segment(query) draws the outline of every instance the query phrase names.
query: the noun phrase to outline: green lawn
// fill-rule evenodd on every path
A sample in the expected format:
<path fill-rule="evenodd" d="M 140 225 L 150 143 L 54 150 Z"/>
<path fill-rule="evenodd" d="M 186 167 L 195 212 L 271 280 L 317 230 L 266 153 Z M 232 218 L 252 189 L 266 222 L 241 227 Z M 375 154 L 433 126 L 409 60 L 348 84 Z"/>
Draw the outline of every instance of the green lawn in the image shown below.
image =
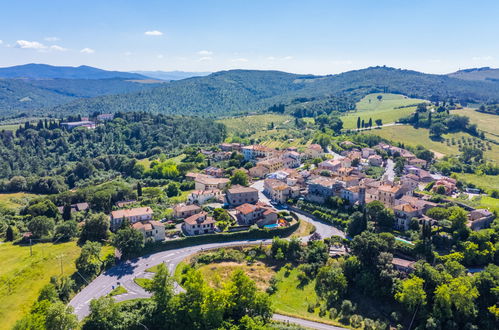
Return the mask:
<path fill-rule="evenodd" d="M 0 125 L 0 131 L 4 130 L 7 131 L 16 131 L 19 127 L 21 125 L 17 124 L 12 124 L 10 125 Z"/>
<path fill-rule="evenodd" d="M 414 112 L 417 104 L 425 101 L 421 99 L 414 99 L 399 94 L 379 93 L 373 93 L 366 96 L 356 104 L 356 110 L 341 117 L 343 121 L 345 129 L 352 129 L 357 128 L 357 118 L 359 117 L 367 122 L 368 122 L 371 117 L 375 127 L 375 120 L 380 118 L 383 122 L 383 124 L 391 123 Z M 383 96 L 381 100 L 376 99 L 379 95 Z"/>
<path fill-rule="evenodd" d="M 375 129 L 361 132 L 364 134 L 374 134 L 395 142 L 402 142 L 408 145 L 416 146 L 418 145 L 422 145 L 436 153 L 436 157 L 440 157 L 446 155 L 455 155 L 459 154 L 458 147 L 457 145 L 447 145 L 445 140 L 454 138 L 456 140 L 461 139 L 461 137 L 472 138 L 472 136 L 463 132 L 448 134 L 444 134 L 442 142 L 430 139 L 428 130 L 424 128 L 417 129 L 408 125 L 402 125 L 400 126 L 395 126 L 385 127 L 381 129 Z M 495 145 L 491 144 L 492 150 L 484 152 L 485 157 L 493 161 L 499 161 L 499 147 Z"/>
<path fill-rule="evenodd" d="M 28 203 L 28 201 L 32 198 L 40 195 L 31 194 L 22 192 L 18 192 L 20 193 L 6 193 L 0 194 L 0 207 L 9 208 L 19 208 Z"/>
<path fill-rule="evenodd" d="M 151 164 L 152 160 L 148 158 L 143 158 L 145 159 L 137 159 L 137 161 L 138 163 L 143 165 L 146 169 L 149 169 Z M 187 156 L 185 154 L 181 154 L 175 157 L 172 157 L 166 160 L 172 161 L 178 164 L 179 163 Z"/>
<path fill-rule="evenodd" d="M 486 191 L 493 189 L 499 189 L 499 176 L 489 175 L 481 175 L 466 173 L 455 173 L 461 181 L 467 182 L 472 184 Z"/>
<path fill-rule="evenodd" d="M 152 281 L 151 279 L 141 278 L 135 278 L 134 281 L 135 283 L 145 289 L 147 289 Z"/>
<path fill-rule="evenodd" d="M 110 297 L 111 297 L 127 293 L 128 292 L 127 289 L 120 285 L 111 291 L 108 295 Z"/>
<path fill-rule="evenodd" d="M 499 199 L 496 199 L 489 196 L 482 196 L 480 200 L 480 204 L 479 207 L 482 208 L 488 209 L 491 211 L 495 211 L 499 213 Z"/>
<path fill-rule="evenodd" d="M 489 134 L 487 136 L 494 140 L 499 141 L 499 116 L 490 114 L 482 113 L 478 112 L 473 109 L 467 108 L 456 110 L 451 111 L 451 114 L 461 115 L 466 116 L 470 118 L 470 122 L 476 124 L 480 129 Z"/>
<path fill-rule="evenodd" d="M 61 275 L 61 259 L 63 275 L 71 275 L 75 270 L 75 266 L 74 262 L 80 253 L 80 249 L 75 242 L 67 242 L 58 244 L 46 243 L 36 244 L 32 246 L 33 256 L 30 256 L 30 246 L 24 246 L 14 245 L 11 243 L 0 243 L 0 304 L 2 307 L 0 310 L 0 317 L 4 329 L 10 329 L 16 321 L 22 317 L 30 308 L 38 296 L 40 289 L 49 282 L 51 276 L 57 276 Z M 103 256 L 113 252 L 111 247 L 105 247 L 103 250 Z"/>
<path fill-rule="evenodd" d="M 219 122 L 223 123 L 227 128 L 228 135 L 241 134 L 250 135 L 262 130 L 268 130 L 269 124 L 273 123 L 275 127 L 287 126 L 294 125 L 294 121 L 293 117 L 288 115 L 270 114 L 264 114 L 262 115 L 255 115 L 239 117 L 230 118 L 219 120 Z"/>

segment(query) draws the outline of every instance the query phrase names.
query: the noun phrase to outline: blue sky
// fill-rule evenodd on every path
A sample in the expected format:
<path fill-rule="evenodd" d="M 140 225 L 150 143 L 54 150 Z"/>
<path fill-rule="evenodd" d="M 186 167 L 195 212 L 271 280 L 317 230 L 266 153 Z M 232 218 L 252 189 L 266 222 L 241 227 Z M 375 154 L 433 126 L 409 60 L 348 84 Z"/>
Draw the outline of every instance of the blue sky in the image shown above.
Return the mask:
<path fill-rule="evenodd" d="M 118 1 L 0 0 L 0 67 L 34 62 L 58 65 L 87 65 L 116 70 L 162 70 L 213 71 L 236 68 L 285 70 L 289 72 L 323 74 L 334 73 L 376 65 L 385 65 L 434 73 L 445 73 L 464 68 L 486 66 L 499 67 L 499 1 L 395 0 L 286 0 L 208 0 L 200 1 L 180 0 L 174 1 L 122 0 Z"/>

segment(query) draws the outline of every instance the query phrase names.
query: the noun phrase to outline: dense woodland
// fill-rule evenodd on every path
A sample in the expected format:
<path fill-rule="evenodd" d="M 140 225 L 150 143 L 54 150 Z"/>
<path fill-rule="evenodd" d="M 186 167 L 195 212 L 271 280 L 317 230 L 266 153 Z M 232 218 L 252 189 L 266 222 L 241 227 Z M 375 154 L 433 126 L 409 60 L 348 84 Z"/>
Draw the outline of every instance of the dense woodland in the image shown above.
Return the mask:
<path fill-rule="evenodd" d="M 275 104 L 283 104 L 289 107 L 289 112 L 302 111 L 319 112 L 344 111 L 351 108 L 351 104 L 368 93 L 377 92 L 399 93 L 412 97 L 443 101 L 453 99 L 463 104 L 470 102 L 494 102 L 499 92 L 499 83 L 491 81 L 471 81 L 452 78 L 441 75 L 431 75 L 412 71 L 381 67 L 373 67 L 367 69 L 352 71 L 336 75 L 324 76 L 299 75 L 273 71 L 261 71 L 239 70 L 217 72 L 205 77 L 197 77 L 169 83 L 164 86 L 124 95 L 113 95 L 81 100 L 60 106 L 45 112 L 82 113 L 95 111 L 114 112 L 140 111 L 145 110 L 170 114 L 193 114 L 205 116 L 224 116 L 235 114 L 264 111 Z"/>
<path fill-rule="evenodd" d="M 117 114 L 114 120 L 98 125 L 95 129 L 79 128 L 68 130 L 61 128 L 59 122 L 54 120 L 39 121 L 37 125 L 25 124 L 14 133 L 10 131 L 1 131 L 0 150 L 2 157 L 0 161 L 0 178 L 11 180 L 3 185 L 3 191 L 19 191 L 28 190 L 39 193 L 53 193 L 62 191 L 66 185 L 73 186 L 77 181 L 88 178 L 100 170 L 131 175 L 136 167 L 136 158 L 143 158 L 162 153 L 170 154 L 177 152 L 188 145 L 201 145 L 219 143 L 225 138 L 225 127 L 210 120 L 200 120 L 189 117 L 174 117 L 141 113 L 130 113 L 126 114 Z"/>

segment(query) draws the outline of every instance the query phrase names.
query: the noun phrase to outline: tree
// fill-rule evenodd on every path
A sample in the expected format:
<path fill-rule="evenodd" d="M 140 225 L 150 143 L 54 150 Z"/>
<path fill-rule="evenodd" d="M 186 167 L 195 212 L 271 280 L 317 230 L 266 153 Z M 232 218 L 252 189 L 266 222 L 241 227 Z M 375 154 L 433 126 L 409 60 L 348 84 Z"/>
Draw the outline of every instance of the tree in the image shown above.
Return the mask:
<path fill-rule="evenodd" d="M 240 185 L 247 186 L 248 184 L 248 176 L 245 171 L 241 170 L 235 170 L 233 173 L 233 174 L 230 179 L 232 185 Z"/>
<path fill-rule="evenodd" d="M 368 126 L 371 127 L 372 127 L 372 118 L 369 118 Z"/>
<path fill-rule="evenodd" d="M 377 98 L 378 101 L 381 101 L 383 97 L 382 95 L 378 95 Z"/>
<path fill-rule="evenodd" d="M 383 252 L 391 252 L 394 244 L 394 239 L 393 235 L 389 234 L 375 234 L 367 231 L 363 231 L 360 235 L 355 236 L 355 237 L 351 242 L 351 249 L 353 253 L 359 260 L 362 264 L 368 267 L 375 267 L 377 264 L 379 255 Z"/>
<path fill-rule="evenodd" d="M 375 122 L 378 127 L 381 127 L 383 125 L 382 120 L 383 119 L 376 119 Z"/>
<path fill-rule="evenodd" d="M 138 182 L 137 185 L 137 196 L 140 197 L 142 196 L 142 186 L 140 182 Z"/>
<path fill-rule="evenodd" d="M 90 313 L 82 327 L 83 330 L 92 330 L 96 329 L 103 330 L 110 330 L 118 328 L 118 325 L 120 325 L 122 317 L 119 308 L 115 303 L 113 298 L 104 296 L 100 298 L 91 300 L 90 305 Z"/>
<path fill-rule="evenodd" d="M 88 240 L 95 241 L 100 241 L 104 240 L 108 238 L 110 225 L 110 221 L 108 216 L 102 213 L 97 213 L 99 214 L 94 214 L 90 215 L 90 217 L 86 219 L 80 236 L 80 242 L 83 243 Z"/>
<path fill-rule="evenodd" d="M 29 206 L 26 211 L 26 213 L 32 216 L 32 217 L 43 216 L 51 218 L 57 218 L 59 214 L 58 208 L 56 206 L 53 202 L 47 199 L 45 199 Z"/>
<path fill-rule="evenodd" d="M 397 291 L 395 295 L 395 299 L 404 305 L 407 309 L 410 312 L 414 311 L 417 306 L 426 304 L 426 294 L 423 288 L 424 286 L 424 280 L 416 276 L 408 279 L 403 280 Z"/>
<path fill-rule="evenodd" d="M 325 266 L 319 269 L 316 279 L 315 290 L 318 296 L 327 301 L 328 307 L 332 307 L 336 302 L 340 300 L 345 293 L 347 288 L 347 281 L 345 276 L 342 271 L 341 267 L 337 264 L 332 266 Z"/>
<path fill-rule="evenodd" d="M 113 239 L 113 244 L 122 254 L 123 258 L 127 258 L 141 251 L 144 246 L 144 237 L 142 233 L 129 226 L 118 230 Z"/>
<path fill-rule="evenodd" d="M 477 288 L 473 286 L 470 278 L 466 277 L 453 278 L 449 283 L 442 284 L 436 288 L 435 293 L 433 313 L 438 316 L 444 319 L 457 318 L 466 318 L 473 315 L 476 311 L 476 307 L 474 301 L 478 296 L 478 292 Z M 453 313 L 453 309 L 455 309 L 455 313 Z"/>
<path fill-rule="evenodd" d="M 76 316 L 73 312 L 73 308 L 71 306 L 67 306 L 61 302 L 56 302 L 49 307 L 46 314 L 46 318 L 45 325 L 47 330 L 70 330 L 78 328 L 78 321 Z"/>
<path fill-rule="evenodd" d="M 359 116 L 357 119 L 357 129 L 360 129 L 361 124 L 361 120 Z"/>
<path fill-rule="evenodd" d="M 55 226 L 55 233 L 54 237 L 58 239 L 66 240 L 70 240 L 72 238 L 76 237 L 78 234 L 78 226 L 77 222 L 73 220 L 69 220 L 69 221 L 62 222 Z"/>
<path fill-rule="evenodd" d="M 69 203 L 65 203 L 63 207 L 63 209 L 62 216 L 63 220 L 70 220 L 71 218 L 71 205 Z"/>
<path fill-rule="evenodd" d="M 7 228 L 5 236 L 5 240 L 8 242 L 9 241 L 13 241 L 15 236 L 13 227 L 10 224 Z"/>
<path fill-rule="evenodd" d="M 84 277 L 88 278 L 92 278 L 99 274 L 102 266 L 102 262 L 100 258 L 101 250 L 101 245 L 97 242 L 87 241 L 83 246 L 81 250 L 80 255 L 75 262 L 77 271 L 81 273 Z"/>
<path fill-rule="evenodd" d="M 33 218 L 33 219 L 29 221 L 28 226 L 29 231 L 33 234 L 33 236 L 38 238 L 49 235 L 53 232 L 55 224 L 54 220 L 50 218 L 48 218 L 44 216 L 38 216 Z"/>
<path fill-rule="evenodd" d="M 179 195 L 180 193 L 180 191 L 177 185 L 178 184 L 176 184 L 172 182 L 167 186 L 166 193 L 168 197 L 174 197 Z"/>
<path fill-rule="evenodd" d="M 350 220 L 348 224 L 347 229 L 348 236 L 352 237 L 352 238 L 361 233 L 365 230 L 367 229 L 367 220 L 366 215 L 360 212 L 355 212 L 350 216 Z"/>
<path fill-rule="evenodd" d="M 157 305 L 159 310 L 166 310 L 170 304 L 172 299 L 174 295 L 173 286 L 173 281 L 166 266 L 163 263 L 158 266 L 157 271 L 148 289 L 148 291 L 153 294 L 153 298 Z"/>
<path fill-rule="evenodd" d="M 366 204 L 366 213 L 369 220 L 377 224 L 378 228 L 384 230 L 390 230 L 393 226 L 395 219 L 393 211 L 390 209 L 385 208 L 383 204 L 379 201 L 374 201 Z"/>
<path fill-rule="evenodd" d="M 436 138 L 441 138 L 441 136 L 446 130 L 446 126 L 440 122 L 435 122 L 437 123 L 433 123 L 430 127 L 430 135 L 431 135 Z"/>

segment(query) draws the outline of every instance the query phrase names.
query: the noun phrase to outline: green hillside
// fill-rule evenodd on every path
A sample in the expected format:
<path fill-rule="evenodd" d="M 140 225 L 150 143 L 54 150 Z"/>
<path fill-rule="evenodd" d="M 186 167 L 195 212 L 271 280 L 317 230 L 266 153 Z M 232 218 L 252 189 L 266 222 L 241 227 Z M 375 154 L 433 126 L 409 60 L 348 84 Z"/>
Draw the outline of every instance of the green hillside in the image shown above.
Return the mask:
<path fill-rule="evenodd" d="M 382 67 L 373 67 L 329 76 L 299 75 L 276 71 L 237 70 L 217 72 L 205 77 L 198 77 L 172 82 L 163 86 L 139 92 L 122 95 L 111 95 L 76 101 L 69 104 L 58 106 L 51 110 L 58 113 L 86 113 L 96 111 L 108 112 L 141 110 L 161 113 L 212 116 L 223 116 L 264 111 L 274 104 L 286 104 L 286 112 L 303 113 L 306 117 L 308 111 L 313 115 L 335 111 L 345 111 L 352 110 L 354 104 L 367 94 L 381 92 L 407 95 L 412 98 L 449 100 L 453 99 L 462 102 L 481 102 L 487 100 L 496 100 L 499 96 L 499 83 L 487 81 L 470 81 L 457 79 L 442 75 L 431 75 L 413 71 Z"/>

